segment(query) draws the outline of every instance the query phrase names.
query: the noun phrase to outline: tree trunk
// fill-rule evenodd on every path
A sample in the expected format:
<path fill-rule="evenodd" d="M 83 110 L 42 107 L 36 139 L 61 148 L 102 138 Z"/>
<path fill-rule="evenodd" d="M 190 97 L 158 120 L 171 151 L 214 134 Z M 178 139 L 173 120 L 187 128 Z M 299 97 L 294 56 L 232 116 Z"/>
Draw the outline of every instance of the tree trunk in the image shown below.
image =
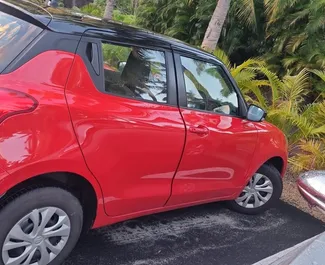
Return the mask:
<path fill-rule="evenodd" d="M 138 6 L 139 2 L 139 0 L 131 0 L 133 1 L 132 6 L 133 4 L 133 14 L 135 14 L 135 12 Z"/>
<path fill-rule="evenodd" d="M 115 3 L 115 0 L 107 0 L 106 5 L 105 11 L 104 14 L 104 19 L 111 20 L 112 20 L 114 7 Z"/>
<path fill-rule="evenodd" d="M 211 52 L 215 49 L 221 34 L 222 28 L 223 26 L 229 10 L 231 0 L 218 0 L 218 2 L 205 34 L 201 47 L 206 50 Z"/>

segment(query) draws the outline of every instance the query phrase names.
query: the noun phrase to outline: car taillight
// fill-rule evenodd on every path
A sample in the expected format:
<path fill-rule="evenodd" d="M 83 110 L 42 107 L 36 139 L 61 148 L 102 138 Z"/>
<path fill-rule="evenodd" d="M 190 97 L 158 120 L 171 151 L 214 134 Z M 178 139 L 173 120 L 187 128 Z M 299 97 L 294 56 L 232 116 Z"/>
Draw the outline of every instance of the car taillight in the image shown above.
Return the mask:
<path fill-rule="evenodd" d="M 22 92 L 10 89 L 4 88 L 0 88 L 0 123 L 2 122 L 9 117 L 18 114 L 30 112 L 36 109 L 38 103 L 34 98 L 27 94 Z"/>

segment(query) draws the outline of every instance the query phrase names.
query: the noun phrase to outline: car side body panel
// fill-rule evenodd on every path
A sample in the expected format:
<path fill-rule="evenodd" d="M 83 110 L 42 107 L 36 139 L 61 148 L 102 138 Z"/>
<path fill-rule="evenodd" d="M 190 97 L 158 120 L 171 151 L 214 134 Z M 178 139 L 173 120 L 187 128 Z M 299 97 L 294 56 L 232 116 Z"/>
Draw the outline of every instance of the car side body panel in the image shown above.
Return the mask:
<path fill-rule="evenodd" d="M 178 108 L 173 106 L 148 102 L 106 94 L 99 91 L 95 86 L 84 62 L 80 55 L 76 56 L 66 88 L 66 95 L 76 135 L 88 166 L 101 184 L 104 196 L 104 201 L 107 214 L 114 216 L 128 214 L 140 211 L 152 209 L 164 206 L 170 195 L 172 182 L 182 154 L 185 138 L 185 127 Z"/>
<path fill-rule="evenodd" d="M 193 206 L 219 201 L 226 200 L 230 200 L 234 199 L 234 196 L 226 196 L 224 197 L 220 197 L 220 198 L 216 200 L 215 198 L 202 200 L 194 201 L 189 202 L 175 205 L 168 205 L 151 209 L 135 212 L 128 214 L 116 216 L 107 216 L 103 218 L 97 218 L 93 227 L 94 228 L 96 228 L 128 220 L 143 216 L 174 210 Z"/>
<path fill-rule="evenodd" d="M 58 51 L 48 51 L 38 55 L 16 70 L 8 74 L 0 75 L 0 81 L 1 87 L 12 89 L 26 93 L 33 97 L 38 102 L 38 106 L 32 113 L 19 114 L 5 119 L 0 125 L 0 168 L 7 171 L 10 174 L 0 173 L 0 194 L 3 194 L 16 185 L 26 180 L 46 173 L 57 172 L 67 172 L 77 174 L 87 179 L 93 187 L 96 193 L 98 202 L 97 211 L 97 218 L 103 218 L 104 213 L 103 206 L 103 200 L 100 185 L 87 168 L 74 133 L 64 93 L 64 87 L 74 58 L 74 54 Z"/>
<path fill-rule="evenodd" d="M 210 112 L 198 111 L 190 109 L 180 109 L 187 127 L 187 138 L 184 153 L 177 173 L 173 182 L 173 192 L 168 205 L 184 203 L 194 201 L 214 198 L 216 199 L 224 197 L 231 196 L 239 191 L 246 184 L 245 179 L 248 174 L 249 165 L 254 162 L 250 159 L 254 155 L 257 139 L 257 132 L 254 123 L 240 118 L 230 116 L 220 115 Z M 206 134 L 199 134 L 191 132 L 191 129 L 200 127 L 208 129 Z"/>
<path fill-rule="evenodd" d="M 187 193 L 188 189 L 180 189 L 183 187 L 189 187 L 190 185 L 182 183 L 182 179 L 178 180 L 176 178 L 173 182 L 177 184 L 173 187 L 179 194 L 175 200 L 171 197 L 166 206 L 132 213 L 113 217 L 108 217 L 105 219 L 97 220 L 98 227 L 104 225 L 111 224 L 146 215 L 148 215 L 186 207 L 218 201 L 227 200 L 232 200 L 236 199 L 252 175 L 265 163 L 271 159 L 276 157 L 282 159 L 283 165 L 281 172 L 282 178 L 284 175 L 286 170 L 287 156 L 286 148 L 287 146 L 286 139 L 279 129 L 267 122 L 263 121 L 258 123 L 253 122 L 253 126 L 256 128 L 257 136 L 255 151 L 252 156 L 248 157 L 251 161 L 251 163 L 247 164 L 245 174 L 238 177 L 238 187 L 229 189 L 233 192 L 227 195 L 218 193 L 218 197 L 201 199 L 195 199 L 195 193 L 192 201 L 191 199 L 190 199 L 193 193 Z M 208 186 L 204 185 L 208 192 L 212 190 Z M 191 183 L 188 179 L 184 178 L 184 181 Z M 243 120 L 243 123 L 251 123 L 251 122 Z M 225 185 L 232 185 L 227 182 L 224 182 Z M 180 200 L 186 201 L 187 198 L 187 202 L 180 203 Z M 199 185 L 198 185 L 198 187 L 204 187 Z M 196 182 L 200 184 L 199 181 Z"/>
<path fill-rule="evenodd" d="M 253 163 L 252 163 L 248 178 L 263 164 L 270 160 L 275 158 L 279 158 L 282 162 L 282 167 L 280 171 L 282 177 L 284 177 L 287 168 L 288 156 L 288 151 L 287 153 L 288 146 L 286 138 L 282 131 L 275 126 L 265 121 L 261 122 L 255 122 L 254 124 L 256 128 L 258 133 L 258 137 L 257 142 L 256 151 L 252 159 Z"/>

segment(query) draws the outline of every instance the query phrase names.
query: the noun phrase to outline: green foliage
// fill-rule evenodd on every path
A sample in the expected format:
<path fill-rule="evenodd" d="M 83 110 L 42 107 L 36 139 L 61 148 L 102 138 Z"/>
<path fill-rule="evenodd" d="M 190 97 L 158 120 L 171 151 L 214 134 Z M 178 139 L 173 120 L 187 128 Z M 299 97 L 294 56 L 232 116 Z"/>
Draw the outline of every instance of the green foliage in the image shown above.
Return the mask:
<path fill-rule="evenodd" d="M 266 29 L 267 37 L 271 40 L 272 46 L 265 57 L 269 62 L 275 66 L 274 68 L 281 76 L 287 73 L 296 74 L 305 68 L 324 71 L 325 69 L 325 48 L 323 44 L 325 39 L 324 31 L 325 23 L 324 17 L 325 5 L 325 1 L 322 0 L 318 1 L 303 0 L 299 1 L 293 0 L 265 0 L 266 4 L 267 22 L 267 27 Z M 312 81 L 314 90 L 314 96 L 318 91 L 325 92 L 323 85 L 318 79 L 312 77 Z"/>
<path fill-rule="evenodd" d="M 111 67 L 113 67 L 117 68 L 118 63 L 121 62 L 126 62 L 131 51 L 131 48 L 126 47 L 122 46 L 107 44 L 106 43 L 102 45 L 103 51 L 104 62 Z"/>
<path fill-rule="evenodd" d="M 179 39 L 194 45 L 200 46 L 217 1 L 213 0 L 143 0 L 136 13 L 137 18 L 137 22 L 140 26 L 156 32 L 168 35 Z M 233 0 L 225 25 L 222 32 L 219 47 L 223 49 L 226 53 L 231 55 L 231 59 L 237 62 L 242 62 L 250 57 L 263 54 L 266 51 L 263 45 L 264 41 L 264 32 L 263 34 L 265 16 L 263 12 L 263 0 L 256 0 L 252 1 L 242 0 Z M 253 28 L 247 26 L 243 21 L 251 21 L 249 9 L 252 5 L 242 10 L 248 1 L 255 4 L 253 14 L 258 14 L 254 19 Z"/>
<path fill-rule="evenodd" d="M 105 1 L 94 1 L 96 2 L 83 6 L 80 10 L 81 12 L 86 14 L 99 17 L 103 17 L 104 12 L 105 8 Z M 131 25 L 135 25 L 135 17 L 134 15 L 126 14 L 122 13 L 119 9 L 115 9 L 113 12 L 113 20 L 121 22 L 127 24 Z M 104 3 L 104 7 L 103 5 Z"/>
<path fill-rule="evenodd" d="M 212 13 L 216 5 L 216 0 L 146 0 L 141 1 L 136 13 L 137 21 L 138 24 L 143 27 L 153 31 L 171 36 L 187 42 L 194 45 L 200 45 L 204 36 L 205 31 L 209 22 Z"/>
<path fill-rule="evenodd" d="M 121 22 L 127 24 L 131 25 L 135 25 L 136 24 L 136 20 L 134 15 L 123 14 L 120 10 L 114 10 L 113 13 L 113 20 Z"/>
<path fill-rule="evenodd" d="M 302 140 L 298 146 L 300 152 L 292 157 L 289 158 L 289 162 L 290 162 L 292 166 L 291 167 L 293 171 L 298 173 L 302 171 L 319 169 L 323 169 L 324 168 L 325 160 L 325 141 L 323 140 Z"/>
<path fill-rule="evenodd" d="M 294 75 L 299 73 L 303 68 L 325 70 L 325 48 L 323 44 L 325 40 L 324 30 L 325 26 L 324 14 L 325 10 L 325 1 L 295 0 L 232 0 L 230 10 L 224 26 L 218 46 L 228 54 L 232 62 L 239 64 L 252 57 L 263 57 L 268 63 L 271 69 L 276 72 L 282 77 L 288 73 Z M 180 39 L 194 45 L 200 45 L 216 4 L 216 0 L 143 0 L 137 12 L 137 23 L 145 28 Z M 314 92 L 313 96 L 317 95 L 318 91 L 325 92 L 323 87 L 317 78 L 312 78 Z"/>
<path fill-rule="evenodd" d="M 94 16 L 101 17 L 102 17 L 104 13 L 104 9 L 100 6 L 95 4 L 96 3 L 91 3 L 89 4 L 84 6 L 79 10 L 83 13 Z"/>
<path fill-rule="evenodd" d="M 307 170 L 324 168 L 325 162 L 325 139 L 325 127 L 324 123 L 325 117 L 325 100 L 319 100 L 321 96 L 312 103 L 305 105 L 305 99 L 309 92 L 310 82 L 310 73 L 305 68 L 295 75 L 289 74 L 285 74 L 282 78 L 268 69 L 267 64 L 260 59 L 250 59 L 239 65 L 232 66 L 228 57 L 223 51 L 218 49 L 213 53 L 217 56 L 226 64 L 248 102 L 257 104 L 263 107 L 268 113 L 267 120 L 274 124 L 286 134 L 289 145 L 289 162 L 291 163 L 293 171 L 298 172 L 302 170 Z M 312 73 L 318 76 L 321 80 L 325 81 L 325 72 L 313 70 Z"/>

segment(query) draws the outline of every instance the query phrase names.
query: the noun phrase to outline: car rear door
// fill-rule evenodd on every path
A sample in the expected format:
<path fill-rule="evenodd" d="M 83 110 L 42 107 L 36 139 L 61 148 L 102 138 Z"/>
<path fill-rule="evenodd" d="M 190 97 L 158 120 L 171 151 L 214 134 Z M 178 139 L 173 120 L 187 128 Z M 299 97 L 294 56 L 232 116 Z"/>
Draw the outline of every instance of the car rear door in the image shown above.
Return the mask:
<path fill-rule="evenodd" d="M 185 127 L 177 105 L 176 87 L 172 53 L 167 47 L 159 48 L 146 45 L 146 40 L 136 42 L 131 40 L 133 32 L 121 34 L 116 30 L 106 34 L 98 32 L 88 32 L 88 36 L 82 36 L 66 89 L 66 95 L 76 135 L 88 166 L 100 183 L 104 196 L 104 203 L 107 214 L 117 216 L 157 208 L 164 206 L 170 195 L 172 180 L 180 160 L 184 145 L 185 137 Z M 123 42 L 126 35 L 128 43 Z M 92 39 L 92 34 L 97 37 Z"/>
<path fill-rule="evenodd" d="M 177 71 L 180 110 L 186 125 L 187 135 L 183 156 L 173 183 L 172 197 L 167 205 L 173 205 L 195 201 L 228 198 L 239 192 L 239 188 L 244 186 L 252 157 L 255 149 L 257 138 L 257 132 L 253 123 L 241 117 L 246 109 L 246 105 L 237 89 L 222 65 L 211 59 L 188 53 L 179 53 L 174 54 Z"/>

